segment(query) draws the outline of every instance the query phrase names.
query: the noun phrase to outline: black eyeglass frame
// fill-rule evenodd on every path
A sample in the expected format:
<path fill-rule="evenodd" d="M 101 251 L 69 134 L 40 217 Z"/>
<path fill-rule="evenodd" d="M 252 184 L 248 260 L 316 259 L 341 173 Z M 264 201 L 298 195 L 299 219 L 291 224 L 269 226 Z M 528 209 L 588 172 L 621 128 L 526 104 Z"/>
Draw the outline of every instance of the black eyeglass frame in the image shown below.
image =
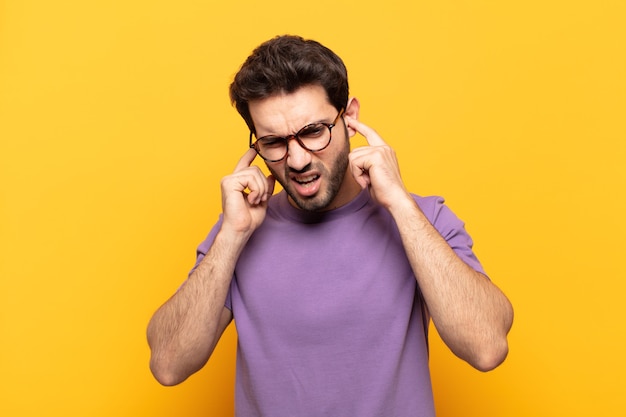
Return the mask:
<path fill-rule="evenodd" d="M 332 128 L 335 127 L 338 121 L 344 112 L 344 108 L 342 108 L 332 123 L 327 123 L 321 122 L 308 124 L 300 129 L 299 131 L 294 134 L 283 137 L 275 137 L 273 135 L 269 135 L 258 138 L 253 142 L 254 131 L 250 131 L 249 142 L 250 148 L 254 148 L 258 155 L 267 162 L 278 162 L 284 159 L 288 155 L 289 151 L 288 143 L 292 138 L 296 140 L 301 147 L 311 152 L 318 152 L 327 148 L 330 144 L 332 140 Z M 329 138 L 327 144 L 318 149 L 311 149 L 305 145 L 298 135 L 306 129 L 319 124 L 323 125 L 329 129 Z M 285 143 L 285 153 L 280 159 L 269 159 L 264 157 L 259 151 L 257 143 L 261 140 L 268 137 L 272 137 Z"/>

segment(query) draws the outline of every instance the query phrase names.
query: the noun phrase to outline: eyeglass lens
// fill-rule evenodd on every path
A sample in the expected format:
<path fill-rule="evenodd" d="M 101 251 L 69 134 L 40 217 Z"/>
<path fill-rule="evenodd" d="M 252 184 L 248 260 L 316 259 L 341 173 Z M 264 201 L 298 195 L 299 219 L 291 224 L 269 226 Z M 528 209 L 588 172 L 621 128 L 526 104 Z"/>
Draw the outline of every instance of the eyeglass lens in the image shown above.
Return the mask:
<path fill-rule="evenodd" d="M 313 152 L 321 150 L 327 146 L 331 139 L 331 126 L 321 123 L 316 123 L 304 127 L 294 135 L 289 137 L 276 137 L 272 136 L 259 138 L 255 143 L 255 147 L 257 151 L 264 159 L 272 161 L 278 161 L 285 157 L 288 151 L 288 142 L 292 137 L 296 138 L 301 146 L 308 150 Z"/>

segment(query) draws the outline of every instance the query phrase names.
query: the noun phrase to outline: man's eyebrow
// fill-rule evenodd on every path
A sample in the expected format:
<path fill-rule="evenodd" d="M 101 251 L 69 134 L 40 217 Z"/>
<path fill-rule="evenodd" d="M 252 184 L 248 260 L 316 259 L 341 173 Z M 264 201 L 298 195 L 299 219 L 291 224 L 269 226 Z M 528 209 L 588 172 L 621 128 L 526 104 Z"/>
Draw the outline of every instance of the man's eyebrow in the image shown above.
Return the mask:
<path fill-rule="evenodd" d="M 258 128 L 254 133 L 257 138 L 257 139 L 262 138 L 270 138 L 268 137 L 277 138 L 286 138 L 286 137 L 294 135 L 300 131 L 304 128 L 311 125 L 323 123 L 326 124 L 331 124 L 333 120 L 329 121 L 328 122 L 328 118 L 323 118 L 317 121 L 312 121 L 307 123 L 303 125 L 298 129 L 292 133 L 286 135 L 273 133 L 269 133 L 261 136 L 256 136 L 258 132 Z"/>

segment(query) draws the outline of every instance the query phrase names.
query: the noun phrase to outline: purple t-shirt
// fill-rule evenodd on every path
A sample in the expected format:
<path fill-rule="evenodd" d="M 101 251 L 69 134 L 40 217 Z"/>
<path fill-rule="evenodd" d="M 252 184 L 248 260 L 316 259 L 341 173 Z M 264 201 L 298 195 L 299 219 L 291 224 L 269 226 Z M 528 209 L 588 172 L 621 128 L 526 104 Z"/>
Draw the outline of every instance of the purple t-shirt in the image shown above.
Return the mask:
<path fill-rule="evenodd" d="M 368 191 L 361 192 L 354 200 L 338 209 L 321 213 L 304 212 L 290 205 L 284 191 L 271 198 L 265 220 L 252 236 L 239 258 L 226 303 L 232 311 L 238 335 L 235 399 L 236 417 L 296 417 L 426 417 L 435 415 L 428 362 L 427 319 L 423 314 L 423 305 L 413 272 L 407 260 L 395 222 L 387 211 L 371 200 Z M 473 268 L 484 273 L 472 250 L 472 242 L 461 221 L 444 205 L 442 197 L 413 197 L 430 221 L 460 257 Z M 209 249 L 221 223 L 221 219 L 198 249 L 198 263 Z"/>

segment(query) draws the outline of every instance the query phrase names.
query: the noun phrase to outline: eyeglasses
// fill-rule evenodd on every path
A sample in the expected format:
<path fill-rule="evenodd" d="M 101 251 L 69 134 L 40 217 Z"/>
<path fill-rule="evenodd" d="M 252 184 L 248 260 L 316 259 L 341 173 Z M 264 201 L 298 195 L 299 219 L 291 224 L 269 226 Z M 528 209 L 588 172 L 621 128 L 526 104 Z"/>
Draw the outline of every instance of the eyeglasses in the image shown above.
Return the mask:
<path fill-rule="evenodd" d="M 259 155 L 267 162 L 276 162 L 280 161 L 286 157 L 288 153 L 288 143 L 291 138 L 295 139 L 301 147 L 311 152 L 318 152 L 328 147 L 332 138 L 331 130 L 336 125 L 344 110 L 342 108 L 332 124 L 322 123 L 323 122 L 310 124 L 305 126 L 296 133 L 285 137 L 270 135 L 259 138 L 253 143 L 254 132 L 250 131 L 250 147 L 255 149 Z"/>

